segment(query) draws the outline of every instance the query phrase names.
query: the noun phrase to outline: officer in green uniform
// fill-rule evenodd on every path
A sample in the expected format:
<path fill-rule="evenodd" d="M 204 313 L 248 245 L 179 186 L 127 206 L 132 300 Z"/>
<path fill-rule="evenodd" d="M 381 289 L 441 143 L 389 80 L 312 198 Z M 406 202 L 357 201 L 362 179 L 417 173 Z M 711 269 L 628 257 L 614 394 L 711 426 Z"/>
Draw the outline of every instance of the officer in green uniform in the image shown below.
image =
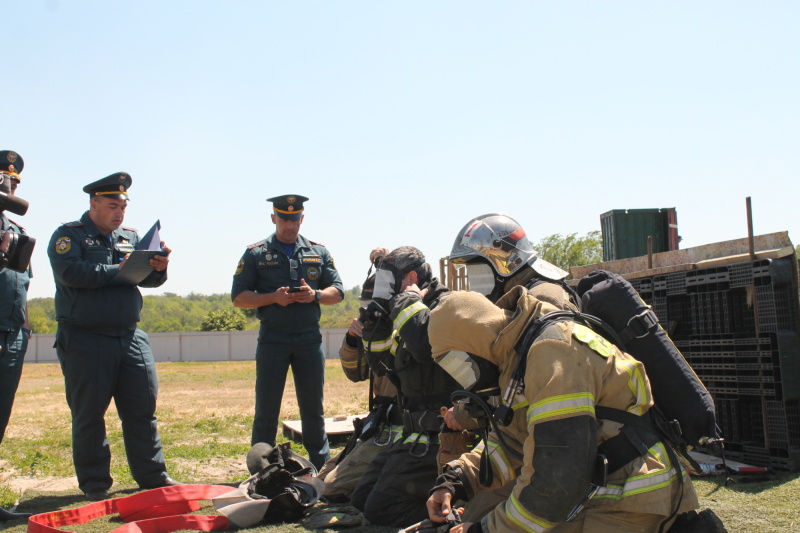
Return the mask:
<path fill-rule="evenodd" d="M 24 358 L 31 333 L 27 318 L 27 291 L 31 274 L 30 268 L 25 272 L 20 273 L 3 267 L 0 271 L 0 442 L 1 442 L 10 417 L 16 391 L 20 380 Z M 20 180 L 19 175 L 24 165 L 23 159 L 15 151 L 0 151 L 0 194 L 13 195 Z M 6 217 L 0 206 L 0 232 L 8 232 L 25 235 L 25 229 Z M 0 507 L 0 522 L 29 517 L 28 513 L 13 513 Z"/>
<path fill-rule="evenodd" d="M 262 442 L 275 446 L 281 404 L 288 367 L 292 368 L 301 417 L 303 443 L 313 464 L 319 470 L 329 458 L 329 444 L 324 424 L 323 391 L 325 364 L 319 325 L 320 304 L 333 305 L 344 299 L 343 286 L 332 257 L 325 247 L 300 235 L 299 230 L 304 217 L 304 203 L 309 199 L 299 195 L 284 195 L 267 199 L 273 203 L 272 221 L 276 226 L 276 232 L 268 238 L 249 246 L 240 260 L 233 278 L 231 295 L 234 306 L 247 309 L 257 309 L 257 316 L 261 322 L 257 350 L 256 402 L 251 444 Z"/>
<path fill-rule="evenodd" d="M 147 334 L 137 328 L 143 299 L 137 286 L 114 279 L 128 255 L 139 242 L 139 236 L 134 229 L 122 227 L 132 179 L 127 173 L 118 172 L 88 185 L 83 190 L 90 195 L 90 209 L 77 221 L 62 225 L 54 233 L 47 248 L 56 284 L 55 304 L 58 327 L 55 346 L 65 380 L 66 396 L 72 415 L 73 460 L 80 488 L 91 501 L 106 499 L 113 481 L 110 475 L 110 453 L 104 420 L 105 413 L 113 397 L 120 416 L 128 463 L 134 480 L 144 489 L 180 484 L 167 475 L 155 415 L 158 384 L 154 359 Z M 157 256 L 149 262 L 154 269 L 138 286 L 159 287 L 166 281 L 168 256 Z"/>

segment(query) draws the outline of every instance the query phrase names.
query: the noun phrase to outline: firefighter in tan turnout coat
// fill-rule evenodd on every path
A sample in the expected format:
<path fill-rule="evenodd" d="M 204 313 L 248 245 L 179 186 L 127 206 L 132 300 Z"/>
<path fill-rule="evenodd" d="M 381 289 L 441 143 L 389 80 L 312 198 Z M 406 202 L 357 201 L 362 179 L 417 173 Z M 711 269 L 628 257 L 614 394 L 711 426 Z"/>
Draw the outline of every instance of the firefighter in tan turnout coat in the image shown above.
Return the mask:
<path fill-rule="evenodd" d="M 469 533 L 476 533 L 476 528 L 494 533 L 510 531 L 657 531 L 662 523 L 672 516 L 697 507 L 698 503 L 688 475 L 672 465 L 663 443 L 655 443 L 644 456 L 636 458 L 615 472 L 609 472 L 606 484 L 585 505 L 585 510 L 568 523 L 563 521 L 586 497 L 591 486 L 595 458 L 599 444 L 618 435 L 621 424 L 595 418 L 595 406 L 602 405 L 642 415 L 653 405 L 649 383 L 641 364 L 586 327 L 572 322 L 563 322 L 547 326 L 528 351 L 523 396 L 517 397 L 514 421 L 509 430 L 520 427 L 519 419 L 524 420 L 524 434 L 513 435 L 515 441 L 524 442 L 523 465 L 509 498 L 486 515 Z M 502 368 L 500 390 L 506 390 L 509 367 L 515 366 L 517 357 L 515 346 L 533 319 L 555 309 L 517 287 L 500 300 L 497 307 L 477 293 L 453 293 L 432 313 L 429 333 L 434 355 L 438 359 L 454 351 L 468 352 L 488 360 Z M 484 488 L 478 483 L 480 452 L 473 451 L 450 463 L 431 499 L 442 504 L 438 512 L 445 512 L 453 495 L 468 501 Z M 514 463 L 504 463 L 501 449 L 491 457 L 497 485 L 514 475 Z"/>

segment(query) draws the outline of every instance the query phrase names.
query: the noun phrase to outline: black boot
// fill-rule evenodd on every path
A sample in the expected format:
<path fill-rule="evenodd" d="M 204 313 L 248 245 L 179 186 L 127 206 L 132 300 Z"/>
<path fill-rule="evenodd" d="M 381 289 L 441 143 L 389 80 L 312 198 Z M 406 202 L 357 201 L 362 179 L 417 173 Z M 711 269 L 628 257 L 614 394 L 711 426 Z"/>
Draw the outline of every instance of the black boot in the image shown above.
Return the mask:
<path fill-rule="evenodd" d="M 26 519 L 32 515 L 32 513 L 16 513 L 12 512 L 0 507 L 0 522 L 10 521 L 13 520 Z"/>

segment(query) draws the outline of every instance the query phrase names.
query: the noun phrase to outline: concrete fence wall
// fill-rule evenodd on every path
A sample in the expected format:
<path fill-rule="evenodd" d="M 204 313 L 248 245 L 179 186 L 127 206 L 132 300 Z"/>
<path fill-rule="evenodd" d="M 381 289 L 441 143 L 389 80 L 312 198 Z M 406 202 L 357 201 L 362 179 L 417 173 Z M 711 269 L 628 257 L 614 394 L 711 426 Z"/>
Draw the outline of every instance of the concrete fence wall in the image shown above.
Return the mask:
<path fill-rule="evenodd" d="M 149 334 L 152 349 L 157 362 L 194 361 L 233 361 L 254 360 L 258 335 L 258 331 L 234 331 L 232 332 L 196 332 L 174 333 L 155 333 Z M 35 334 L 30 341 L 25 359 L 25 363 L 58 363 L 54 346 L 55 334 Z M 322 336 L 323 352 L 327 359 L 336 359 L 346 328 L 321 330 Z"/>

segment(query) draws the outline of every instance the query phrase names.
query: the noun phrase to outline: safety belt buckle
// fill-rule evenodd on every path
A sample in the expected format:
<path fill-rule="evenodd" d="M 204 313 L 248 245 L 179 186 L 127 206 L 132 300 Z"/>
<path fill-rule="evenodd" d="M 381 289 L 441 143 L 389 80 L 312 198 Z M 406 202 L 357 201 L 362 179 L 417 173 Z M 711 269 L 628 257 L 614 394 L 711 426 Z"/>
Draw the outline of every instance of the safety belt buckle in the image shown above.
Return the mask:
<path fill-rule="evenodd" d="M 633 338 L 642 338 L 648 335 L 651 329 L 658 324 L 658 319 L 652 309 L 646 309 L 646 310 L 632 317 L 627 323 L 626 327 L 630 332 Z"/>

